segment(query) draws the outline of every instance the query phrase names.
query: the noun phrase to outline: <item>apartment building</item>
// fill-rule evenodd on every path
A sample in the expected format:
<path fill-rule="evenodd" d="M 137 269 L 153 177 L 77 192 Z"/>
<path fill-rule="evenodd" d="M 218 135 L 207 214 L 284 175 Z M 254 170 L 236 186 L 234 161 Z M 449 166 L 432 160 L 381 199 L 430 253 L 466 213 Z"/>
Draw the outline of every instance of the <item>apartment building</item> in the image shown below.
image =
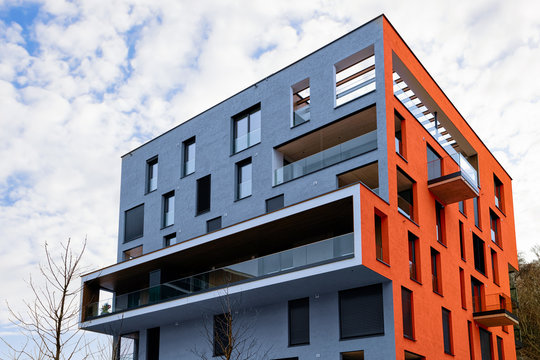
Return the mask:
<path fill-rule="evenodd" d="M 519 323 L 512 311 L 512 273 L 517 267 L 517 259 L 511 179 L 383 15 L 378 17 L 121 157 L 122 167 L 117 263 L 82 277 L 81 329 L 113 335 L 119 342 L 122 359 L 200 359 L 202 353 L 217 358 L 229 350 L 250 351 L 238 348 L 227 335 L 232 326 L 246 325 L 246 343 L 270 360 L 343 359 L 515 359 L 514 327 Z"/>

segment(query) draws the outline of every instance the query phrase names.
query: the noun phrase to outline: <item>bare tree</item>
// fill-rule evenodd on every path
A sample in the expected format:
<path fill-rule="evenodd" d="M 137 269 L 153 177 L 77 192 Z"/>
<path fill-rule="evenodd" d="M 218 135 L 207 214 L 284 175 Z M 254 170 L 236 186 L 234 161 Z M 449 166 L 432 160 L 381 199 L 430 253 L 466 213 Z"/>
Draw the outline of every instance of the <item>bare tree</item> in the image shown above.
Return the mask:
<path fill-rule="evenodd" d="M 208 360 L 214 358 L 225 360 L 263 360 L 268 359 L 270 348 L 264 346 L 256 337 L 254 332 L 257 316 L 256 310 L 241 308 L 241 295 L 236 296 L 231 296 L 226 288 L 223 293 L 218 299 L 221 309 L 221 314 L 211 316 L 206 313 L 203 317 L 204 330 L 202 334 L 210 350 L 203 350 L 195 348 L 192 352 L 202 360 Z"/>
<path fill-rule="evenodd" d="M 20 360 L 30 359 L 35 360 L 53 359 L 58 360 L 72 360 L 76 354 L 83 354 L 85 347 L 82 335 L 78 331 L 77 327 L 79 311 L 78 307 L 80 290 L 79 277 L 81 273 L 81 261 L 86 245 L 86 238 L 81 250 L 75 251 L 69 238 L 66 243 L 61 244 L 58 253 L 52 251 L 47 243 L 44 244 L 45 259 L 39 266 L 41 281 L 36 283 L 30 276 L 28 283 L 32 293 L 32 300 L 24 300 L 24 311 L 17 311 L 7 304 L 11 322 L 26 340 L 24 345 L 19 347 L 9 344 L 5 339 L 0 338 L 10 350 L 10 358 Z"/>

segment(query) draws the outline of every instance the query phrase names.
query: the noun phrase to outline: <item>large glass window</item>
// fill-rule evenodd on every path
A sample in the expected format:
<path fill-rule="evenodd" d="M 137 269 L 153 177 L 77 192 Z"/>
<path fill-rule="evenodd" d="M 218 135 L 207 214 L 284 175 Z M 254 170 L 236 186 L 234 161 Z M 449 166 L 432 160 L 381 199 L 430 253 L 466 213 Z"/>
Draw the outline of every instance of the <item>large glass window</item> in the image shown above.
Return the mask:
<path fill-rule="evenodd" d="M 309 323 L 309 298 L 297 299 L 289 302 L 289 346 L 309 344 L 310 340 Z"/>
<path fill-rule="evenodd" d="M 237 192 L 236 196 L 238 200 L 249 196 L 252 194 L 252 164 L 251 159 L 247 159 L 237 164 Z"/>
<path fill-rule="evenodd" d="M 147 172 L 146 193 L 151 192 L 157 189 L 158 169 L 158 158 L 156 157 L 147 161 Z"/>
<path fill-rule="evenodd" d="M 195 171 L 195 158 L 196 146 L 195 137 L 183 142 L 183 176 L 187 176 Z"/>
<path fill-rule="evenodd" d="M 138 206 L 126 211 L 125 214 L 125 221 L 124 242 L 128 242 L 134 240 L 143 236 L 144 222 L 144 203 Z"/>
<path fill-rule="evenodd" d="M 162 227 L 166 227 L 170 226 L 174 224 L 174 207 L 175 209 L 174 202 L 175 200 L 174 191 L 163 196 L 163 222 Z"/>
<path fill-rule="evenodd" d="M 233 152 L 235 153 L 245 149 L 258 143 L 261 141 L 261 114 L 260 107 L 256 107 L 256 108 L 245 113 L 241 114 L 233 119 L 233 127 L 234 137 Z"/>

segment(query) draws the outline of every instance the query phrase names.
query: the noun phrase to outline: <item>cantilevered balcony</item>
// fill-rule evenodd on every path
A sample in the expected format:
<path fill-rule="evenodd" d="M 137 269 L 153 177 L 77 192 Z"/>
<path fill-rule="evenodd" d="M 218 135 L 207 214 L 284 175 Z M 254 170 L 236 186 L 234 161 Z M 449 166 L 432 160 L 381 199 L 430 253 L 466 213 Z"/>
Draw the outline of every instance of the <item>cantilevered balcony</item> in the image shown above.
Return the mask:
<path fill-rule="evenodd" d="M 260 279 L 264 277 L 276 275 L 328 262 L 336 261 L 352 256 L 354 252 L 353 233 L 350 233 L 302 246 L 217 269 L 190 276 L 105 299 L 89 304 L 86 310 L 86 320 L 116 313 L 162 302 L 176 299 L 207 291 L 234 285 L 244 282 Z"/>
<path fill-rule="evenodd" d="M 461 153 L 455 153 L 453 156 L 436 159 L 428 162 L 428 188 L 444 205 L 458 202 L 479 196 L 478 180 L 477 171 L 467 160 Z"/>
<path fill-rule="evenodd" d="M 512 311 L 512 303 L 510 297 L 501 293 L 494 294 L 490 294 L 480 298 L 476 297 L 473 298 L 475 308 L 475 312 L 473 313 L 473 317 L 476 322 L 486 327 L 494 327 L 506 325 L 518 325 L 519 323 L 517 316 Z"/>

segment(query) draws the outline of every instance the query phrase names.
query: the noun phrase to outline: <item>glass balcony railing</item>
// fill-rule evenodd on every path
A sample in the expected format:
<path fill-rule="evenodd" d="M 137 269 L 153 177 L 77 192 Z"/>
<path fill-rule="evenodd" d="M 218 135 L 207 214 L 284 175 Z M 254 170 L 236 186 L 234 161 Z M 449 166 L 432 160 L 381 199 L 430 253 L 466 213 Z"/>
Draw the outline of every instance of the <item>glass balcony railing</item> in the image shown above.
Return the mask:
<path fill-rule="evenodd" d="M 295 111 L 294 110 L 293 119 L 293 126 L 295 126 L 310 120 L 310 108 L 309 104 L 305 106 Z"/>
<path fill-rule="evenodd" d="M 210 290 L 232 285 L 241 282 L 255 280 L 262 277 L 300 269 L 304 267 L 314 266 L 326 262 L 339 260 L 354 253 L 354 232 L 342 235 L 277 253 L 246 261 L 233 265 L 172 281 L 155 286 L 101 300 L 87 306 L 86 320 L 97 317 L 183 297 Z"/>
<path fill-rule="evenodd" d="M 366 153 L 373 150 L 377 149 L 377 132 L 375 130 L 350 140 L 307 157 L 277 169 L 274 172 L 274 177 L 273 181 L 274 185 L 278 185 L 324 168 Z"/>
<path fill-rule="evenodd" d="M 478 190 L 478 178 L 476 169 L 471 165 L 463 155 L 459 153 L 455 153 L 451 157 L 459 167 L 463 176 L 467 182 L 477 190 Z M 448 157 L 427 162 L 428 164 L 428 180 L 432 180 L 438 178 L 442 176 L 442 164 Z M 448 173 L 452 173 L 454 171 L 447 171 Z"/>
<path fill-rule="evenodd" d="M 254 145 L 261 142 L 261 128 L 255 129 L 247 134 L 234 139 L 234 151 L 235 153 L 245 149 Z"/>

